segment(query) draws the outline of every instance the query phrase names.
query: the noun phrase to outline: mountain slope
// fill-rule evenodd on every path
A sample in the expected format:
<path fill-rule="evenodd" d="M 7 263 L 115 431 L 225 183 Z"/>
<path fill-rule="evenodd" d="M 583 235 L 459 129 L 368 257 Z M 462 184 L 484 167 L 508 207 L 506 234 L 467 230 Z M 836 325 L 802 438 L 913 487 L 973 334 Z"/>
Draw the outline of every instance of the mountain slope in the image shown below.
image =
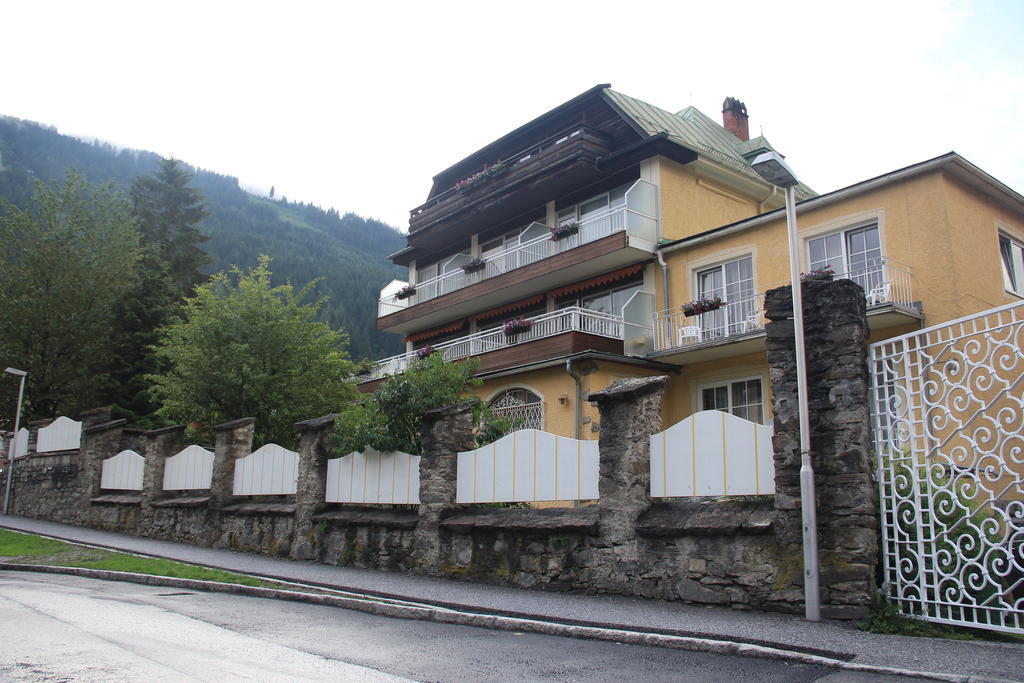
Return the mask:
<path fill-rule="evenodd" d="M 199 227 L 211 238 L 203 247 L 214 260 L 205 270 L 210 273 L 235 265 L 245 268 L 254 265 L 260 252 L 271 256 L 275 283 L 289 281 L 300 288 L 318 277 L 315 294 L 328 297 L 320 316 L 326 321 L 349 332 L 351 356 L 377 358 L 400 352 L 402 346 L 398 337 L 375 330 L 378 290 L 391 279 L 404 277 L 404 270 L 389 263 L 386 257 L 404 246 L 404 239 L 397 230 L 381 222 L 310 205 L 256 197 L 242 190 L 236 178 L 194 168 L 193 184 L 204 193 L 209 215 Z M 120 150 L 106 143 L 89 143 L 58 133 L 57 129 L 0 115 L 0 197 L 23 207 L 31 196 L 33 179 L 51 180 L 62 178 L 66 169 L 75 168 L 96 184 L 111 181 L 125 191 L 137 175 L 153 173 L 160 157 L 150 151 Z"/>

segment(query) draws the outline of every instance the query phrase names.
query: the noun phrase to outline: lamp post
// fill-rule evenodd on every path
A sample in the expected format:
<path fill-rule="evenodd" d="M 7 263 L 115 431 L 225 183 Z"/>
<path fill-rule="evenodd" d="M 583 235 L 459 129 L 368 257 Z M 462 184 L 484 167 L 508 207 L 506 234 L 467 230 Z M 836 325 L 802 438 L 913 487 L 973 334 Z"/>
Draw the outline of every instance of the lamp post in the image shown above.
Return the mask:
<path fill-rule="evenodd" d="M 20 377 L 20 382 L 18 394 L 13 436 L 10 443 L 8 458 L 8 467 L 4 498 L 3 507 L 3 513 L 8 515 L 13 476 L 14 462 L 17 451 L 21 410 L 25 379 L 27 372 L 16 368 L 8 367 L 3 371 L 8 374 Z"/>
<path fill-rule="evenodd" d="M 810 453 L 810 437 L 806 359 L 801 285 L 799 275 L 799 267 L 795 204 L 795 187 L 799 182 L 780 154 L 771 150 L 760 155 L 753 161 L 752 167 L 767 181 L 784 189 L 788 232 L 797 378 L 797 395 L 799 420 L 801 467 L 800 474 L 805 593 L 805 618 L 810 621 L 820 621 L 820 613 L 815 482 Z"/>

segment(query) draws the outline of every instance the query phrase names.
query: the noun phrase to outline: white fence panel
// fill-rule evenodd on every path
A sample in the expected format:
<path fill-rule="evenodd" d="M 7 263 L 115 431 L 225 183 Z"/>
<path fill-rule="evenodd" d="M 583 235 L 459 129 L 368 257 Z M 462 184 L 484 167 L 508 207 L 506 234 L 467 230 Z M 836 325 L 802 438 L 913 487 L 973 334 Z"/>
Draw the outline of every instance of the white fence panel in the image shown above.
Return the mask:
<path fill-rule="evenodd" d="M 80 447 L 82 423 L 63 416 L 57 418 L 48 426 L 39 429 L 37 436 L 36 452 L 47 452 L 76 449 Z"/>
<path fill-rule="evenodd" d="M 166 459 L 162 489 L 166 491 L 175 490 L 209 489 L 211 485 L 214 457 L 213 453 L 197 445 L 190 445 L 175 455 Z"/>
<path fill-rule="evenodd" d="M 513 432 L 490 444 L 474 450 L 459 453 L 457 467 L 457 503 L 552 501 L 559 500 L 589 500 L 598 498 L 598 442 L 572 439 L 533 429 L 526 429 Z"/>
<path fill-rule="evenodd" d="M 143 484 L 144 457 L 132 450 L 125 450 L 110 458 L 104 460 L 102 464 L 101 483 L 101 489 L 128 490 L 142 490 Z"/>
<path fill-rule="evenodd" d="M 368 447 L 364 452 L 354 452 L 340 458 L 329 460 L 327 466 L 326 501 L 342 503 L 389 504 L 419 504 L 420 457 L 402 452 L 381 452 Z"/>
<path fill-rule="evenodd" d="M 772 439 L 773 428 L 755 423 L 721 411 L 700 411 L 650 438 L 651 450 L 651 497 L 674 497 L 773 494 L 775 490 Z"/>
<path fill-rule="evenodd" d="M 17 458 L 23 457 L 27 455 L 29 451 L 29 445 L 30 433 L 28 429 L 23 427 L 18 430 L 17 441 L 15 448 L 14 457 Z"/>
<path fill-rule="evenodd" d="M 249 455 L 235 461 L 233 488 L 233 495 L 280 495 L 297 493 L 298 453 L 274 444 L 267 444 Z"/>

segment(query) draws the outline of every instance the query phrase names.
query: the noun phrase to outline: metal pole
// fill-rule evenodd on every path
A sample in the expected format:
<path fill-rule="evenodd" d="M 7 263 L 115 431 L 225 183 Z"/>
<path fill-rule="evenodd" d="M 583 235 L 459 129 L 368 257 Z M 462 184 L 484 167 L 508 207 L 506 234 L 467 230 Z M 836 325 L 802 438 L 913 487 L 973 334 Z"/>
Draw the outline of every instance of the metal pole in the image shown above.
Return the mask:
<path fill-rule="evenodd" d="M 17 452 L 18 433 L 20 426 L 20 419 L 25 378 L 25 374 L 21 374 L 20 380 L 13 434 L 10 445 L 8 456 L 8 468 L 3 506 L 3 514 L 9 514 L 9 508 L 12 485 L 15 456 Z"/>
<path fill-rule="evenodd" d="M 797 395 L 799 414 L 801 465 L 800 474 L 805 593 L 805 618 L 810 621 L 820 621 L 820 615 L 815 480 L 810 454 L 810 437 L 807 376 L 801 284 L 799 272 L 795 203 L 795 186 L 788 186 L 786 190 L 786 211 L 789 242 L 797 379 Z"/>

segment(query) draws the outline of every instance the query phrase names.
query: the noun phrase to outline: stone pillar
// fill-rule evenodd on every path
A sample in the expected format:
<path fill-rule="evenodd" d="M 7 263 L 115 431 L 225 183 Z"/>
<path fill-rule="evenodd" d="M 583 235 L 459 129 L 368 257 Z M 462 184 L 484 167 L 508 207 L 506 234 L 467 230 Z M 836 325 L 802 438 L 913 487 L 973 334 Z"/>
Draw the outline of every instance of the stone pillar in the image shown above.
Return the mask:
<path fill-rule="evenodd" d="M 876 487 L 872 482 L 866 304 L 863 288 L 846 279 L 833 282 L 811 281 L 803 283 L 803 295 L 812 460 L 815 472 L 822 612 L 823 616 L 856 618 L 865 612 L 875 580 L 878 547 L 879 513 Z M 776 474 L 775 506 L 779 514 L 773 527 L 781 548 L 802 567 L 802 522 L 800 504 L 800 442 L 791 287 L 768 291 L 765 298 L 767 351 L 771 375 L 775 435 L 773 439 Z M 791 572 L 797 585 L 802 586 L 802 572 Z"/>
<path fill-rule="evenodd" d="M 339 414 L 332 414 L 296 423 L 295 428 L 300 434 L 299 456 L 296 501 L 295 531 L 290 552 L 291 558 L 308 560 L 315 556 L 313 539 L 314 535 L 313 516 L 325 506 L 327 462 L 330 456 L 330 438 L 333 425 Z"/>
<path fill-rule="evenodd" d="M 233 493 L 234 461 L 251 453 L 254 430 L 254 418 L 242 418 L 213 427 L 215 438 L 214 459 L 210 493 L 211 497 L 211 507 L 216 508 L 222 507 L 231 500 Z"/>
<path fill-rule="evenodd" d="M 622 379 L 603 389 L 590 394 L 589 400 L 599 407 L 601 427 L 599 442 L 600 459 L 599 472 L 599 486 L 600 532 L 603 541 L 613 547 L 622 547 L 617 559 L 621 561 L 638 561 L 636 523 L 641 513 L 650 506 L 650 459 L 649 436 L 661 430 L 661 407 L 664 390 L 669 378 L 665 376 Z"/>
<path fill-rule="evenodd" d="M 441 560 L 440 522 L 456 509 L 457 475 L 457 452 L 472 450 L 474 446 L 473 421 L 473 407 L 478 403 L 476 399 L 429 411 L 423 415 L 421 438 L 419 521 L 416 528 L 414 550 L 418 562 L 425 573 L 436 573 Z"/>
<path fill-rule="evenodd" d="M 154 501 L 166 496 L 163 490 L 163 482 L 166 460 L 180 452 L 184 446 L 185 425 L 179 425 L 145 432 L 141 440 L 145 461 L 143 479 L 142 502 L 143 513 L 147 512 L 149 508 Z"/>
<path fill-rule="evenodd" d="M 84 430 L 93 426 L 110 422 L 112 410 L 112 406 L 105 406 L 83 411 L 79 414 L 79 419 L 82 423 L 82 429 Z"/>
<path fill-rule="evenodd" d="M 127 420 L 123 419 L 94 425 L 83 429 L 80 451 L 80 463 L 84 485 L 82 490 L 84 497 L 81 508 L 84 513 L 88 508 L 90 499 L 101 494 L 101 487 L 102 464 L 105 459 L 115 456 L 119 451 L 122 438 L 122 432 Z"/>

